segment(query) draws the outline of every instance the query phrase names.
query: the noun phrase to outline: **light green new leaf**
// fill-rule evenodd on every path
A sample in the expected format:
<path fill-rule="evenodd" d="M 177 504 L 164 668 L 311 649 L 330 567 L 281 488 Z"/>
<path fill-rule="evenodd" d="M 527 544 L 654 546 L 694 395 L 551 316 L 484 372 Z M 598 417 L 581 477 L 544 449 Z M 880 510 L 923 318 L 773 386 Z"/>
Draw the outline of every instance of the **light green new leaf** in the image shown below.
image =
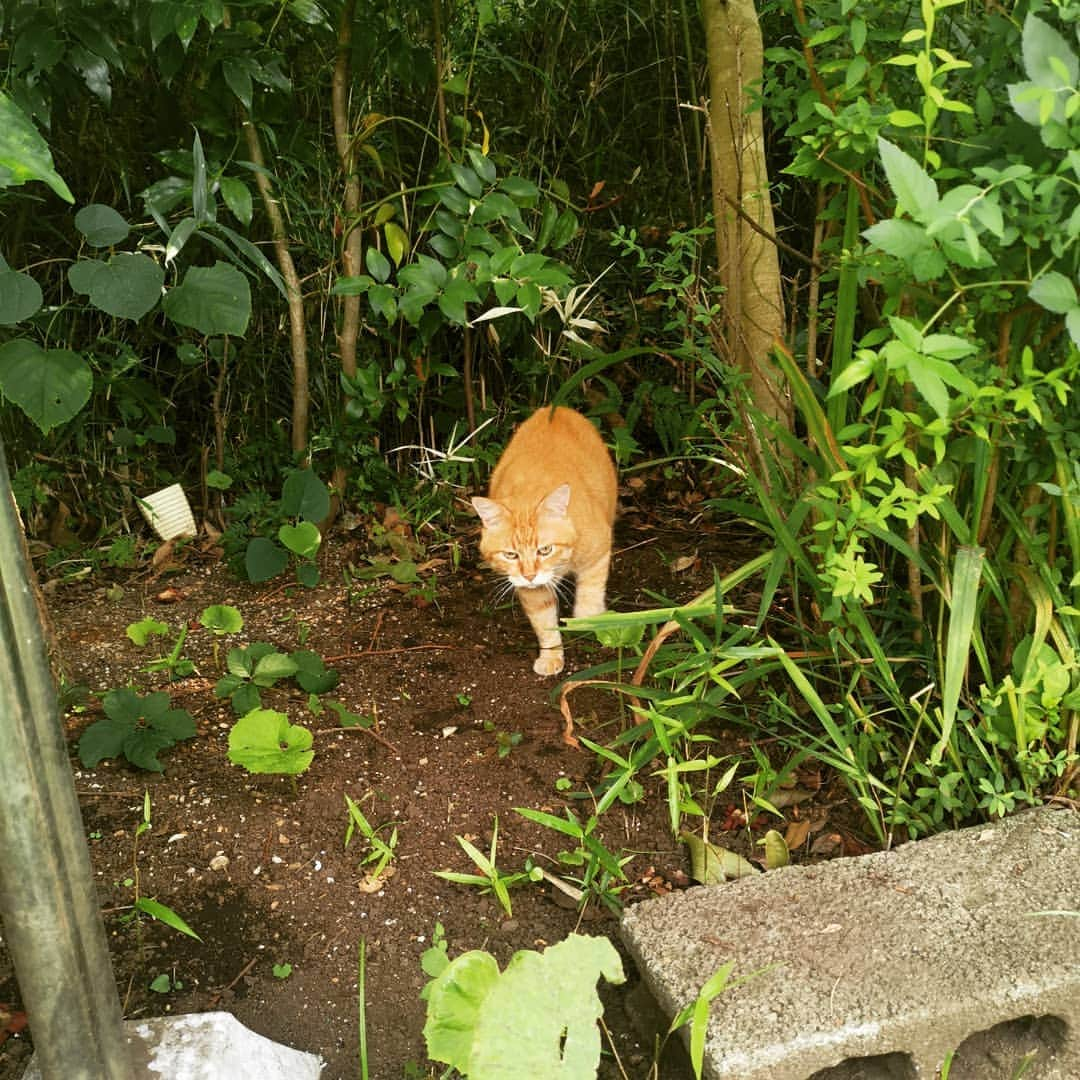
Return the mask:
<path fill-rule="evenodd" d="M 45 350 L 35 342 L 25 339 L 15 339 L 0 346 L 0 392 L 23 411 L 44 434 L 74 417 L 88 401 L 92 388 L 92 375 L 89 367 L 81 355 L 70 350 L 56 349 Z"/>
<path fill-rule="evenodd" d="M 619 956 L 608 939 L 573 935 L 540 953 L 526 949 L 515 954 L 501 976 L 493 958 L 482 952 L 467 953 L 451 962 L 431 985 L 425 1036 L 431 1058 L 451 1064 L 473 1080 L 516 1080 L 527 1075 L 532 1080 L 571 1080 L 594 1076 L 600 1060 L 601 1043 L 597 1021 L 603 1010 L 595 985 L 600 976 L 617 985 L 625 980 Z"/>
<path fill-rule="evenodd" d="M 169 907 L 151 898 L 140 897 L 135 901 L 134 908 L 184 934 L 197 940 L 202 941 L 201 937 L 189 926 L 185 920 Z"/>
<path fill-rule="evenodd" d="M 164 312 L 174 323 L 193 328 L 205 335 L 226 334 L 241 336 L 246 332 L 251 312 L 251 298 L 249 284 L 244 274 L 231 265 L 219 261 L 210 267 L 193 267 L 188 270 L 182 283 L 168 292 L 163 303 Z"/>
<path fill-rule="evenodd" d="M 0 92 L 0 188 L 18 186 L 33 180 L 42 180 L 57 194 L 70 204 L 76 200 L 65 182 L 54 169 L 52 156 L 47 144 L 29 119 L 8 95 Z"/>
<path fill-rule="evenodd" d="M 679 837 L 688 847 L 691 860 L 691 877 L 702 884 L 709 885 L 722 884 L 727 881 L 754 875 L 759 872 L 749 861 L 736 853 L 704 841 L 693 833 L 684 830 Z"/>
<path fill-rule="evenodd" d="M 243 627 L 243 619 L 239 610 L 235 606 L 219 604 L 220 605 L 211 605 L 204 609 L 200 616 L 200 625 L 218 635 L 238 633 Z"/>
<path fill-rule="evenodd" d="M 306 770 L 314 757 L 312 732 L 298 725 L 291 725 L 286 714 L 266 709 L 256 709 L 240 718 L 230 731 L 228 757 L 233 764 L 241 765 L 250 773 L 296 775 Z"/>
<path fill-rule="evenodd" d="M 318 528 L 309 521 L 302 521 L 296 526 L 285 524 L 279 527 L 278 540 L 290 551 L 302 558 L 313 558 L 321 545 L 321 535 Z"/>

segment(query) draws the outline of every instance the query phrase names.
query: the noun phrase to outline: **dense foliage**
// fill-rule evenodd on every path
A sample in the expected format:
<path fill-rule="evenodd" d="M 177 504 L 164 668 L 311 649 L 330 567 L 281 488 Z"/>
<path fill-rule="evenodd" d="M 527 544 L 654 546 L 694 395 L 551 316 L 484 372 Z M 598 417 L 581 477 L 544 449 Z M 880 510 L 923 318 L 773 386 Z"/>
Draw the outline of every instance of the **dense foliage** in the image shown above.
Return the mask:
<path fill-rule="evenodd" d="M 712 275 L 703 93 L 707 60 L 695 10 L 685 1 L 347 0 L 343 2 L 67 2 L 0 5 L 0 425 L 29 533 L 88 560 L 130 561 L 130 498 L 180 478 L 225 528 L 226 548 L 255 579 L 281 571 L 294 555 L 309 585 L 320 525 L 337 507 L 397 499 L 426 519 L 450 503 L 430 493 L 477 480 L 502 432 L 484 422 L 557 395 L 598 415 L 621 417 L 609 434 L 622 464 L 650 455 L 685 459 L 712 487 L 714 511 L 737 514 L 761 528 L 764 555 L 683 612 L 643 656 L 635 707 L 646 721 L 620 738 L 621 787 L 659 756 L 675 815 L 702 813 L 703 724 L 735 716 L 786 739 L 794 754 L 781 768 L 759 761 L 760 803 L 806 753 L 843 774 L 881 842 L 1008 810 L 1073 783 L 1080 706 L 1080 420 L 1074 398 L 1080 336 L 1076 238 L 1080 230 L 1080 2 L 1024 0 L 1009 10 L 934 0 L 900 6 L 873 0 L 774 0 L 761 8 L 768 68 L 761 92 L 791 311 L 790 336 L 776 351 L 795 404 L 796 428 L 769 427 L 721 364 L 716 329 L 723 299 Z M 672 617 L 668 610 L 595 624 L 604 641 L 640 651 L 644 628 Z M 757 611 L 724 609 L 722 591 L 750 580 L 760 589 Z M 736 491 L 716 481 L 737 471 L 745 480 Z M 624 659 L 587 674 L 618 677 Z"/>

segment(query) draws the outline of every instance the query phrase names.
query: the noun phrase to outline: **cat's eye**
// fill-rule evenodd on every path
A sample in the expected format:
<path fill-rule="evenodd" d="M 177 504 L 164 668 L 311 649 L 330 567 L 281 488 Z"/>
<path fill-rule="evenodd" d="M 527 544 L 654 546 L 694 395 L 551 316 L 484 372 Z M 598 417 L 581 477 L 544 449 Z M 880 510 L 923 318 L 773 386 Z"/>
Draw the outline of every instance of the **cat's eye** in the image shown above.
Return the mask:
<path fill-rule="evenodd" d="M 510 550 L 502 551 L 502 556 L 508 560 L 514 560 L 518 559 L 518 552 Z"/>
<path fill-rule="evenodd" d="M 537 556 L 545 557 L 551 554 L 553 549 L 552 545 L 548 544 L 538 548 L 537 551 Z"/>

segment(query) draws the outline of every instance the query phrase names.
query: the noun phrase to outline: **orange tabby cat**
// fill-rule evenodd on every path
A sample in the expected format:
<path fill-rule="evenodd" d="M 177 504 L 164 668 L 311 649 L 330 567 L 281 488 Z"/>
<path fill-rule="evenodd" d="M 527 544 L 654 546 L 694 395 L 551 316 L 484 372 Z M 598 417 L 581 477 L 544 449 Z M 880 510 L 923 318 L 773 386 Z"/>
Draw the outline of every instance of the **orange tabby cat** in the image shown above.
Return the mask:
<path fill-rule="evenodd" d="M 588 420 L 570 408 L 543 408 L 519 426 L 497 464 L 490 481 L 489 496 L 471 500 L 484 525 L 479 548 L 483 559 L 513 585 L 537 636 L 540 652 L 533 665 L 535 673 L 554 676 L 564 667 L 564 655 L 558 625 L 558 587 L 569 574 L 576 576 L 575 617 L 594 615 L 605 611 L 605 588 L 609 568 L 617 484 L 614 464 L 598 432 Z"/>

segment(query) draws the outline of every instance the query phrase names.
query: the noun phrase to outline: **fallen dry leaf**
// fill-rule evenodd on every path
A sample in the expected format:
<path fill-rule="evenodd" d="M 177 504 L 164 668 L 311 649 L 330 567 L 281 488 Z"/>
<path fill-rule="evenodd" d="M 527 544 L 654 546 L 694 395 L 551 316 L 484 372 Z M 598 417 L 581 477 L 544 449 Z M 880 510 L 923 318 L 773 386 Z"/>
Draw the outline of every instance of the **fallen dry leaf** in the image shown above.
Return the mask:
<path fill-rule="evenodd" d="M 694 566 L 698 561 L 697 552 L 690 555 L 681 556 L 673 560 L 669 567 L 670 571 L 675 574 L 683 572 Z"/>
<path fill-rule="evenodd" d="M 797 849 L 803 845 L 809 835 L 811 827 L 811 822 L 807 819 L 790 822 L 785 832 L 784 839 L 789 850 Z"/>
<path fill-rule="evenodd" d="M 175 587 L 170 586 L 158 593 L 154 598 L 157 602 L 165 604 L 176 603 L 186 598 L 183 591 Z"/>

